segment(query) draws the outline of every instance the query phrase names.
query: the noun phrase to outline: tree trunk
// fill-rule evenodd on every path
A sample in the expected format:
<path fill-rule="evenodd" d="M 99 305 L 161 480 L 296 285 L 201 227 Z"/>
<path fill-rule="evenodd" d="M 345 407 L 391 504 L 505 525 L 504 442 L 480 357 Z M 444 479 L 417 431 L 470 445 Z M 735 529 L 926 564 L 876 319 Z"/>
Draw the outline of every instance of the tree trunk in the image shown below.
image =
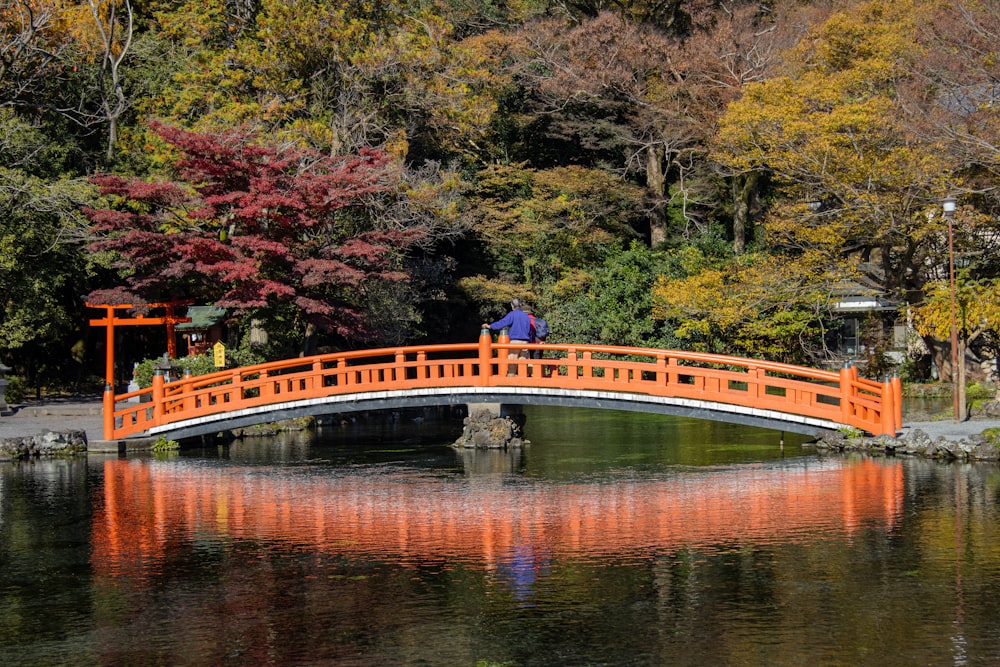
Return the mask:
<path fill-rule="evenodd" d="M 759 178 L 757 172 L 750 172 L 735 177 L 732 182 L 734 207 L 733 220 L 733 247 L 735 255 L 741 255 L 745 252 L 747 238 L 752 235 L 751 209 L 757 195 L 757 187 Z"/>
<path fill-rule="evenodd" d="M 647 162 L 646 169 L 646 181 L 647 189 L 654 200 L 654 205 L 650 217 L 650 246 L 655 247 L 666 240 L 666 227 L 665 196 L 666 190 L 665 183 L 666 177 L 664 167 L 664 153 L 662 145 L 653 145 L 648 147 L 646 153 Z"/>
<path fill-rule="evenodd" d="M 932 367 L 938 369 L 938 380 L 942 382 L 950 381 L 951 375 L 950 347 L 947 341 L 939 341 L 934 338 L 925 336 L 923 339 L 931 357 Z"/>
<path fill-rule="evenodd" d="M 127 106 L 123 85 L 122 66 L 130 49 L 133 32 L 134 13 L 130 0 L 125 0 L 123 6 L 125 14 L 123 25 L 119 25 L 118 6 L 114 3 L 105 4 L 103 0 L 89 0 L 95 27 L 102 43 L 104 53 L 98 85 L 100 90 L 102 108 L 108 123 L 108 139 L 106 158 L 108 165 L 112 164 L 118 132 L 118 121 Z M 119 37 L 118 31 L 124 33 Z"/>
<path fill-rule="evenodd" d="M 108 118 L 109 122 L 108 141 L 106 151 L 106 163 L 108 166 L 112 165 L 114 158 L 114 149 L 117 142 L 118 135 L 117 126 L 117 114 L 109 114 Z"/>

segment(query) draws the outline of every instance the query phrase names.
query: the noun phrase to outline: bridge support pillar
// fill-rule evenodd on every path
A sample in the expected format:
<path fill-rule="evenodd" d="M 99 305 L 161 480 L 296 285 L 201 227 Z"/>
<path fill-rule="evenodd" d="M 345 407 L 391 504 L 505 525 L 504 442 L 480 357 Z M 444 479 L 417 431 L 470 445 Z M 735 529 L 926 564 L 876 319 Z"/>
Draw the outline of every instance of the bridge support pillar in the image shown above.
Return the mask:
<path fill-rule="evenodd" d="M 463 433 L 454 446 L 464 448 L 493 449 L 501 449 L 521 447 L 526 442 L 523 438 L 523 428 L 526 419 L 521 405 L 493 403 L 469 403 L 468 414 L 464 421 Z"/>

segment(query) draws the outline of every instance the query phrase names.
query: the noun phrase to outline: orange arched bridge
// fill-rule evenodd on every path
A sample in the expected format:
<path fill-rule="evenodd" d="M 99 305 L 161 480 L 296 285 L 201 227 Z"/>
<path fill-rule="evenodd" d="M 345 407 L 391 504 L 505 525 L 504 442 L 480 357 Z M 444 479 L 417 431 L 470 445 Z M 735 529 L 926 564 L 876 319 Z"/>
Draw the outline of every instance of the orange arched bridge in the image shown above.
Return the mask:
<path fill-rule="evenodd" d="M 807 434 L 852 427 L 875 435 L 894 435 L 901 426 L 901 384 L 897 377 L 880 382 L 860 378 L 854 366 L 835 372 L 740 357 L 658 349 L 569 344 L 512 345 L 503 335 L 496 343 L 485 329 L 476 343 L 418 346 L 332 353 L 261 364 L 169 381 L 157 373 L 150 388 L 118 395 L 109 387 L 104 396 L 104 439 L 119 440 L 133 436 L 160 436 L 182 439 L 299 416 L 416 406 L 488 403 L 571 406 L 682 415 Z M 543 359 L 520 358 L 524 349 L 543 351 Z"/>

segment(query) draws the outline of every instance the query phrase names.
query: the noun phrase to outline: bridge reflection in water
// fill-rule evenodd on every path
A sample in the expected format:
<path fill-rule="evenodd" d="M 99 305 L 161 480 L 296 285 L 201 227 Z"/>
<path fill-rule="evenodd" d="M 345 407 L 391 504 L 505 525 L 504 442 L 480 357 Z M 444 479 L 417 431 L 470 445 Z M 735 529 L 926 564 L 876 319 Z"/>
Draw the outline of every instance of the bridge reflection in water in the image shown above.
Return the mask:
<path fill-rule="evenodd" d="M 105 463 L 102 496 L 96 499 L 93 542 L 93 566 L 104 575 L 134 575 L 163 562 L 170 547 L 205 539 L 220 541 L 255 540 L 302 549 L 412 564 L 451 559 L 494 567 L 528 548 L 544 552 L 551 558 L 582 558 L 615 555 L 638 557 L 737 543 L 801 542 L 851 534 L 866 525 L 890 530 L 901 515 L 904 488 L 902 464 L 889 461 L 811 461 L 666 474 L 656 481 L 606 478 L 592 483 L 557 483 L 498 475 L 444 478 L 425 471 L 374 469 L 210 467 L 113 459 Z"/>

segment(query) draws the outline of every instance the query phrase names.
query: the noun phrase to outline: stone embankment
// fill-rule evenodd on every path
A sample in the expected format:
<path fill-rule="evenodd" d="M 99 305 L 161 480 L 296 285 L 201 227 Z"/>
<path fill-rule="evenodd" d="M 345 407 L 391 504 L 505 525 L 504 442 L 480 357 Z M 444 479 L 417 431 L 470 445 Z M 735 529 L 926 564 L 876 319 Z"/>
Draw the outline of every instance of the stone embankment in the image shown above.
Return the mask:
<path fill-rule="evenodd" d="M 88 447 L 88 439 L 85 431 L 72 429 L 56 432 L 49 431 L 32 436 L 0 438 L 0 461 L 30 459 L 40 457 L 65 456 L 86 452 Z"/>
<path fill-rule="evenodd" d="M 317 425 L 317 418 L 310 416 L 306 416 L 234 429 L 227 432 L 227 439 L 243 439 L 255 437 L 271 437 L 281 433 L 307 431 L 315 429 Z"/>
<path fill-rule="evenodd" d="M 518 448 L 527 443 L 523 438 L 524 415 L 497 416 L 491 410 L 485 409 L 473 410 L 463 421 L 463 433 L 453 446 L 459 448 L 494 449 Z"/>
<path fill-rule="evenodd" d="M 871 455 L 899 455 L 950 460 L 979 461 L 1000 461 L 1000 443 L 995 436 L 983 434 L 973 434 L 954 441 L 941 435 L 934 437 L 919 428 L 913 428 L 899 436 L 855 437 L 840 433 L 824 436 L 815 443 L 815 447 L 822 451 L 859 452 Z"/>
<path fill-rule="evenodd" d="M 35 401 L 15 406 L 10 415 L 0 417 L 0 460 L 25 460 L 42 457 L 75 455 L 95 451 L 95 443 L 101 443 L 103 423 L 101 397 L 67 397 Z"/>
<path fill-rule="evenodd" d="M 866 437 L 843 432 L 822 435 L 815 444 L 816 449 L 823 451 L 858 452 L 870 455 L 896 455 L 947 460 L 976 461 L 1000 461 L 1000 403 L 992 401 L 977 409 L 969 420 L 958 422 L 948 419 L 930 420 L 928 415 L 907 415 L 902 432 L 895 437 L 890 436 Z"/>

